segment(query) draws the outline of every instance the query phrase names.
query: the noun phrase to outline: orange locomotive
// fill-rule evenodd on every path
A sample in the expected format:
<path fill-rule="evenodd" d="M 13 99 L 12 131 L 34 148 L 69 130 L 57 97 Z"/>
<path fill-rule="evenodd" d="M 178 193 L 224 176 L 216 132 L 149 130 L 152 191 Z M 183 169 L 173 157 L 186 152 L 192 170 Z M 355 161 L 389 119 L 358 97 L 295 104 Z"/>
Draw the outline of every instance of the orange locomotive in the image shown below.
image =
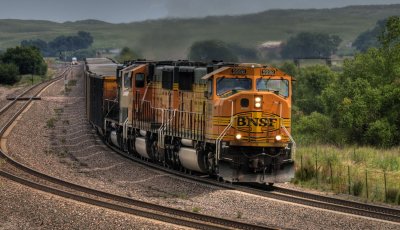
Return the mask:
<path fill-rule="evenodd" d="M 241 64 L 221 63 L 209 65 L 185 61 L 171 62 L 157 62 L 137 61 L 118 71 L 118 98 L 104 104 L 104 125 L 99 128 L 109 142 L 129 153 L 182 170 L 217 176 L 225 181 L 240 182 L 272 183 L 289 181 L 293 177 L 294 169 L 293 155 L 295 143 L 290 134 L 291 114 L 291 87 L 293 79 L 278 69 L 257 64 Z"/>

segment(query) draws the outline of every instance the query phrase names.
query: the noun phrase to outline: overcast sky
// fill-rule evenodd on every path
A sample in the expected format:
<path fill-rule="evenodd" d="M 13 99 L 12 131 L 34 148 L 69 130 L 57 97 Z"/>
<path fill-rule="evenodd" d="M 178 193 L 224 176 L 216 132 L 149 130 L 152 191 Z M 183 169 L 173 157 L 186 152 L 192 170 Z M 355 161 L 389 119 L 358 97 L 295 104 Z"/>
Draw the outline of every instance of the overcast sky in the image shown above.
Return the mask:
<path fill-rule="evenodd" d="M 156 19 L 168 17 L 201 17 L 211 15 L 234 15 L 258 12 L 270 9 L 296 9 L 319 8 L 331 8 L 352 5 L 387 4 L 400 4 L 400 0 L 0 0 L 0 19 L 29 19 L 48 20 L 60 22 L 81 20 L 88 19 L 96 19 L 114 23 L 141 21 L 148 19 Z"/>

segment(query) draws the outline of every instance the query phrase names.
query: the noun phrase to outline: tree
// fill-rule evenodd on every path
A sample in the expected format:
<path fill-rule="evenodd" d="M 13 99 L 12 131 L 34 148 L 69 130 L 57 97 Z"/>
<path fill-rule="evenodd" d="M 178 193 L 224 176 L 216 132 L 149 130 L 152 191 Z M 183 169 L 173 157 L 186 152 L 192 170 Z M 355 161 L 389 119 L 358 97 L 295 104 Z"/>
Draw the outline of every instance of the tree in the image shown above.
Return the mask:
<path fill-rule="evenodd" d="M 335 80 L 336 74 L 329 69 L 328 67 L 319 65 L 305 68 L 300 70 L 297 79 L 295 95 L 294 96 L 296 99 L 295 103 L 302 112 L 306 114 L 312 114 L 310 113 L 315 112 L 324 113 L 324 108 L 320 96 L 322 92 L 331 82 Z"/>
<path fill-rule="evenodd" d="M 207 62 L 215 60 L 222 60 L 226 62 L 237 62 L 238 58 L 232 51 L 228 46 L 227 44 L 219 40 L 207 40 L 205 41 L 199 41 L 194 43 L 190 48 L 190 50 L 188 56 L 189 59 L 195 61 L 200 61 Z"/>
<path fill-rule="evenodd" d="M 344 63 L 343 72 L 336 81 L 331 84 L 323 91 L 322 96 L 326 113 L 332 120 L 334 129 L 342 130 L 349 142 L 357 144 L 366 144 L 385 147 L 393 146 L 400 144 L 400 99 L 400 30 L 400 17 L 392 17 L 387 20 L 381 36 L 379 37 L 380 49 L 372 48 L 368 49 L 365 53 L 357 54 L 353 60 L 348 60 Z"/>
<path fill-rule="evenodd" d="M 230 49 L 233 54 L 237 56 L 240 61 L 248 62 L 257 60 L 258 59 L 258 55 L 256 49 L 254 48 L 250 48 L 241 46 L 240 44 L 234 43 L 229 43 L 228 45 L 227 43 L 227 48 Z"/>
<path fill-rule="evenodd" d="M 41 52 L 43 56 L 50 56 L 52 55 L 52 51 L 49 48 L 47 42 L 40 39 L 35 39 L 37 40 L 24 40 L 21 42 L 21 46 L 25 47 L 29 47 L 30 46 L 38 48 Z"/>
<path fill-rule="evenodd" d="M 134 51 L 127 47 L 124 47 L 120 52 L 120 53 L 116 58 L 120 63 L 124 63 L 122 62 L 133 60 L 138 58 L 138 56 Z"/>
<path fill-rule="evenodd" d="M 12 63 L 18 66 L 19 72 L 21 74 L 35 74 L 44 75 L 47 71 L 47 66 L 43 59 L 43 58 L 39 50 L 35 47 L 17 47 L 15 48 L 10 48 L 2 55 L 2 59 L 3 63 Z"/>
<path fill-rule="evenodd" d="M 21 46 L 33 46 L 37 48 L 41 51 L 43 55 L 48 56 L 57 56 L 61 52 L 70 51 L 74 51 L 82 49 L 86 49 L 91 46 L 94 40 L 90 33 L 83 31 L 79 31 L 76 36 L 68 36 L 62 35 L 57 37 L 48 43 L 40 39 L 32 40 L 24 40 L 21 42 Z"/>
<path fill-rule="evenodd" d="M 284 58 L 327 58 L 336 52 L 338 47 L 342 40 L 338 36 L 334 35 L 331 36 L 327 34 L 319 33 L 302 32 L 298 34 L 294 37 L 289 38 L 289 40 L 284 44 L 282 48 L 281 55 Z"/>
<path fill-rule="evenodd" d="M 15 64 L 7 64 L 1 63 L 0 66 L 0 83 L 3 84 L 13 84 L 19 81 L 20 79 L 18 68 Z"/>
<path fill-rule="evenodd" d="M 362 33 L 357 37 L 353 43 L 353 46 L 358 50 L 362 52 L 364 52 L 373 47 L 377 48 L 380 44 L 378 40 L 378 38 L 384 29 L 385 28 L 386 20 L 381 20 L 376 23 L 376 24 L 374 28 L 366 31 Z"/>
<path fill-rule="evenodd" d="M 82 50 L 78 50 L 72 53 L 70 58 L 75 57 L 79 60 L 84 60 L 86 58 L 95 57 L 96 55 L 96 51 L 92 49 L 80 49 Z"/>

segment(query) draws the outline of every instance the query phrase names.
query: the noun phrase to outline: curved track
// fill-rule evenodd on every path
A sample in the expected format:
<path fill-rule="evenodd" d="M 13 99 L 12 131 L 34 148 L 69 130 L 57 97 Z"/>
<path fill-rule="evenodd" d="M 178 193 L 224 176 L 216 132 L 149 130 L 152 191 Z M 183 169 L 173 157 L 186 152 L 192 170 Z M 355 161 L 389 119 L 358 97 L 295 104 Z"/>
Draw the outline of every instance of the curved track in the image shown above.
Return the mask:
<path fill-rule="evenodd" d="M 0 157 L 6 160 L 7 166 L 0 170 L 0 176 L 39 190 L 59 196 L 93 205 L 110 209 L 126 213 L 189 227 L 202 229 L 276 229 L 265 226 L 259 226 L 211 216 L 166 207 L 104 192 L 68 182 L 39 172 L 16 161 L 0 149 Z M 0 138 L 11 125 L 14 121 L 27 107 L 32 101 L 33 97 L 37 95 L 49 85 L 54 82 L 61 79 L 67 71 L 66 69 L 61 75 L 43 84 L 44 86 L 40 91 L 33 93 L 29 100 L 25 102 L 23 106 L 11 115 L 9 121 L 1 125 Z M 14 103 L 1 111 L 8 111 Z"/>

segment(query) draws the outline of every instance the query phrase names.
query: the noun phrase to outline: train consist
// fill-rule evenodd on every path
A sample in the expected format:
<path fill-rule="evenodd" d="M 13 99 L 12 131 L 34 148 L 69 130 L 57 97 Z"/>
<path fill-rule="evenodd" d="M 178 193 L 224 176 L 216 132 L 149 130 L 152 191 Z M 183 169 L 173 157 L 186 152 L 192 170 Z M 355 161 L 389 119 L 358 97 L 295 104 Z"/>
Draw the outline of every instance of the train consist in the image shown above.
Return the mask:
<path fill-rule="evenodd" d="M 223 63 L 215 63 L 209 64 L 184 61 L 164 61 L 156 62 L 140 60 L 124 65 L 119 65 L 108 59 L 102 58 L 86 59 L 85 66 L 86 98 L 86 111 L 89 121 L 108 142 L 128 153 L 178 170 L 214 176 L 226 181 L 233 182 L 277 183 L 289 181 L 293 177 L 294 171 L 293 154 L 296 145 L 290 134 L 291 126 L 291 89 L 293 78 L 278 69 L 257 64 Z"/>

